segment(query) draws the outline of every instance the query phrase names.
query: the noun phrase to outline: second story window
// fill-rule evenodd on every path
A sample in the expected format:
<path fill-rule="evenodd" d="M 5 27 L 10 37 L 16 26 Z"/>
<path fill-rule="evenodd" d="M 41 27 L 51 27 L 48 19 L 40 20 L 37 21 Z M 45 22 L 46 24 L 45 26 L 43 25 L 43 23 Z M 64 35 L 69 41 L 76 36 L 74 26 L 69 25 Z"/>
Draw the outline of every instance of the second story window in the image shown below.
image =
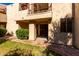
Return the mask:
<path fill-rule="evenodd" d="M 25 10 L 28 9 L 28 3 L 21 3 L 20 2 L 19 7 L 20 12 L 21 10 Z"/>
<path fill-rule="evenodd" d="M 35 3 L 34 6 L 34 12 L 41 11 L 48 10 L 48 3 Z"/>

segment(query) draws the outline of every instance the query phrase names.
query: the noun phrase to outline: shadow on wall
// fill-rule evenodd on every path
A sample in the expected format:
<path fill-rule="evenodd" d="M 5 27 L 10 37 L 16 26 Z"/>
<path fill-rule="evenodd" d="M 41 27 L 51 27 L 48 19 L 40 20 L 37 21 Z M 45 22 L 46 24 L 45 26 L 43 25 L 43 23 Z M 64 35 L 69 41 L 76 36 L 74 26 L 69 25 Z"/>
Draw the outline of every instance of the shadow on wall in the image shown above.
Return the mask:
<path fill-rule="evenodd" d="M 72 34 L 70 33 L 61 32 L 60 29 L 60 22 L 52 22 L 52 27 L 49 31 L 51 32 L 51 36 L 48 38 L 50 43 L 61 44 L 68 45 L 72 45 Z"/>

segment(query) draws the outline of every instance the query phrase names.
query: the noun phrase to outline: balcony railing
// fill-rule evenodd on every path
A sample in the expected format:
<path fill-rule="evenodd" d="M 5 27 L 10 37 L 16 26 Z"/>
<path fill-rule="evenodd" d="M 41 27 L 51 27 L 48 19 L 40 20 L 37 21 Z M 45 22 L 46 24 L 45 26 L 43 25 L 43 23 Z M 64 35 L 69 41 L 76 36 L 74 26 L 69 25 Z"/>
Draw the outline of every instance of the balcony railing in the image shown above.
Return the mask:
<path fill-rule="evenodd" d="M 34 12 L 29 11 L 28 15 L 39 14 L 44 13 L 51 12 L 51 10 L 43 10 Z"/>
<path fill-rule="evenodd" d="M 29 10 L 28 14 L 35 14 L 44 13 L 50 11 L 52 11 L 52 5 L 51 3 L 49 7 L 48 5 L 50 4 L 46 4 L 46 7 L 44 3 L 44 7 L 42 3 L 42 6 L 41 7 L 38 5 L 41 5 L 41 4 L 37 5 L 39 7 L 35 7 L 34 4 L 33 4 L 31 8 L 33 9 Z"/>
<path fill-rule="evenodd" d="M 6 14 L 6 10 L 4 9 L 0 9 L 0 13 L 2 13 Z"/>
<path fill-rule="evenodd" d="M 44 7 L 43 5 L 44 8 L 40 7 L 42 8 L 35 9 L 33 6 L 33 3 L 32 6 L 30 3 L 29 7 L 31 7 L 27 9 L 22 11 L 23 10 L 19 11 L 19 16 L 18 20 L 31 20 L 36 19 L 47 18 L 51 18 L 52 16 L 52 8 L 48 6 Z M 32 7 L 33 7 L 33 8 L 32 9 Z"/>
<path fill-rule="evenodd" d="M 21 4 L 20 5 L 20 9 L 26 10 L 28 10 L 28 15 L 31 14 L 36 14 L 46 12 L 51 11 L 52 7 L 52 3 L 48 4 L 50 3 L 38 3 L 30 4 L 24 3 L 26 4 L 23 3 Z M 21 10 L 21 11 L 22 11 L 23 10 Z"/>

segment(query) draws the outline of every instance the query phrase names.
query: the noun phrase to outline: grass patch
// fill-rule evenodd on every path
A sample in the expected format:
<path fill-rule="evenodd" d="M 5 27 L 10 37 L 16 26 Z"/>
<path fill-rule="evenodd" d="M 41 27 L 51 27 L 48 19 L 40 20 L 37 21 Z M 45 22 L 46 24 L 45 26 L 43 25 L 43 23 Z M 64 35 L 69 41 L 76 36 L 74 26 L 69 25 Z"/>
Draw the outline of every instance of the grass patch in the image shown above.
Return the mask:
<path fill-rule="evenodd" d="M 31 52 L 31 49 L 34 56 L 35 54 L 33 53 L 36 53 L 36 55 L 43 55 L 41 54 L 45 48 L 42 48 L 38 46 L 34 46 L 29 44 L 26 44 L 18 43 L 10 41 L 7 41 L 1 44 L 0 45 L 0 55 L 4 55 L 12 51 L 18 50 L 22 50 L 20 51 L 25 50 L 30 50 Z"/>
<path fill-rule="evenodd" d="M 45 48 L 41 47 L 28 44 L 26 44 L 15 42 L 10 41 L 6 41 L 0 44 L 0 55 L 11 56 L 52 56 L 56 55 L 54 56 L 58 55 L 55 53 L 51 53 L 51 51 L 50 51 Z M 49 54 L 48 55 L 48 53 L 49 53 Z"/>

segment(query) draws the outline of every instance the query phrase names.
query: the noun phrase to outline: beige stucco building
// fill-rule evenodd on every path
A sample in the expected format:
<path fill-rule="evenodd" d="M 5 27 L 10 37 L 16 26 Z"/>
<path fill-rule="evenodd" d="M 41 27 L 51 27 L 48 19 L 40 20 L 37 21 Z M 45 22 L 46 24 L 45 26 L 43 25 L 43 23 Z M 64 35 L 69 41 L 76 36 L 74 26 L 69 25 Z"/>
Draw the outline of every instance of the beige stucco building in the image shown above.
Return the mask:
<path fill-rule="evenodd" d="M 7 11 L 6 9 L 7 21 L 6 28 L 9 33 L 13 33 L 13 34 L 16 38 L 16 30 L 20 28 L 25 28 L 29 29 L 29 40 L 35 40 L 41 38 L 42 40 L 44 39 L 49 41 L 53 43 L 60 44 L 71 45 L 75 45 L 78 49 L 79 47 L 79 42 L 78 44 L 79 38 L 78 40 L 79 36 L 78 37 L 79 33 L 79 30 L 78 32 L 79 28 L 78 25 L 79 25 L 78 21 L 79 17 L 78 18 L 79 11 L 78 13 L 79 8 L 79 4 L 65 3 L 56 3 L 58 4 L 54 3 L 14 3 L 16 4 L 9 5 L 6 7 Z M 68 23 L 69 22 L 71 23 Z M 71 25 L 73 26 L 70 26 Z M 69 26 L 71 27 L 68 27 Z"/>
<path fill-rule="evenodd" d="M 0 26 L 2 26 L 6 27 L 7 20 L 6 11 L 6 6 L 0 6 Z"/>

